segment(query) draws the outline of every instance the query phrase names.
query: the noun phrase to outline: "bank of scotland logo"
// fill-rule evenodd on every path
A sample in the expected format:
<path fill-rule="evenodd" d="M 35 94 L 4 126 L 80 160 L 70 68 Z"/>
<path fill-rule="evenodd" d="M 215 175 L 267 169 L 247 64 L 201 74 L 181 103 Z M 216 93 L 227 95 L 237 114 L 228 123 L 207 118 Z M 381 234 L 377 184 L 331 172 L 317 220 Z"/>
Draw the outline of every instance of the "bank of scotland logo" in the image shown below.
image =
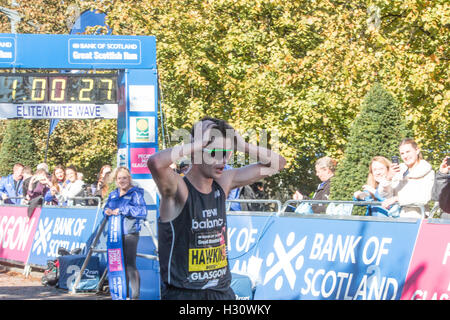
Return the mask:
<path fill-rule="evenodd" d="M 274 287 L 277 291 L 282 288 L 284 280 L 283 273 L 287 280 L 291 289 L 293 289 L 296 281 L 296 275 L 294 268 L 298 271 L 302 268 L 304 261 L 303 255 L 298 255 L 303 251 L 306 242 L 307 236 L 303 237 L 298 243 L 294 245 L 295 239 L 295 233 L 291 231 L 286 238 L 285 244 L 284 246 L 279 235 L 276 235 L 273 247 L 274 247 L 274 252 L 269 253 L 266 260 L 266 266 L 271 268 L 266 273 L 263 283 L 263 285 L 267 284 L 272 279 L 276 276 Z M 278 260 L 274 265 L 275 259 L 275 254 Z"/>
<path fill-rule="evenodd" d="M 35 250 L 38 255 L 42 252 L 41 251 L 46 254 L 47 244 L 51 237 L 51 231 L 53 223 L 53 220 L 51 220 L 47 217 L 43 220 L 45 221 L 39 220 L 39 224 L 37 232 L 36 230 L 34 241 L 35 240 L 32 250 L 34 252 Z"/>

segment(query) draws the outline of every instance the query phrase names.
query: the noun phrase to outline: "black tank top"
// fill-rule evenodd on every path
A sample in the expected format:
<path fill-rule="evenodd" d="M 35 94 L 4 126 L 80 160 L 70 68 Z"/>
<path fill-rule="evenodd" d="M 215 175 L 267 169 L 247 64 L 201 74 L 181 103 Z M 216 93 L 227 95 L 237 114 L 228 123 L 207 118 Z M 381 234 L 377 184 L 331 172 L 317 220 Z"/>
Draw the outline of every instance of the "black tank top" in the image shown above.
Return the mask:
<path fill-rule="evenodd" d="M 227 256 L 227 238 L 225 194 L 222 188 L 213 180 L 212 191 L 208 194 L 201 193 L 184 177 L 185 182 L 188 188 L 188 197 L 186 203 L 178 217 L 170 222 L 165 223 L 158 221 L 159 258 L 161 277 L 164 284 L 180 288 L 191 289 L 211 289 L 221 291 L 227 290 L 230 286 L 231 278 Z"/>

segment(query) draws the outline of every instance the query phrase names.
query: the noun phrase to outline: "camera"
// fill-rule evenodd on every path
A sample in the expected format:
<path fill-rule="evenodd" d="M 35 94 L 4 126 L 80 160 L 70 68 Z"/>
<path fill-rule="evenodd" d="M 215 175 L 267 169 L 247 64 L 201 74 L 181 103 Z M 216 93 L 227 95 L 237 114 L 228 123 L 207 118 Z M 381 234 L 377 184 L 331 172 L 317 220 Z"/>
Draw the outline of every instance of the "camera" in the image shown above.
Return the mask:
<path fill-rule="evenodd" d="M 393 156 L 392 155 L 391 160 L 393 164 L 397 164 L 398 166 L 399 162 L 399 157 L 397 156 Z"/>

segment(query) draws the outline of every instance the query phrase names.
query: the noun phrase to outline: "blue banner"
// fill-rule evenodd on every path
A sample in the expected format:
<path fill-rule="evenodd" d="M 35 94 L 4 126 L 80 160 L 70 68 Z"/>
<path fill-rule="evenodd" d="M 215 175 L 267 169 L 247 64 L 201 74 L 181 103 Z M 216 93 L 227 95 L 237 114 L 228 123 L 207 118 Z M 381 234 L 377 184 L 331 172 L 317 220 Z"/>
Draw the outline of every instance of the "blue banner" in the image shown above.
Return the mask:
<path fill-rule="evenodd" d="M 93 36 L 77 35 L 13 34 L 0 34 L 0 68 L 33 68 L 82 69 L 86 68 L 123 69 L 156 69 L 156 41 L 154 36 L 124 36 L 102 35 Z"/>
<path fill-rule="evenodd" d="M 125 300 L 127 297 L 127 290 L 125 270 L 122 241 L 122 223 L 123 215 L 109 215 L 108 227 L 107 250 L 108 272 L 108 279 L 111 296 L 113 300 Z"/>
<path fill-rule="evenodd" d="M 94 37 L 86 37 L 82 38 L 68 39 L 68 58 L 70 64 L 108 64 L 115 63 L 124 65 L 133 64 L 141 65 L 141 41 L 136 39 L 98 39 Z"/>
<path fill-rule="evenodd" d="M 378 221 L 369 221 L 352 217 L 345 219 L 306 217 L 286 217 L 240 216 L 228 215 L 229 264 L 232 272 L 248 274 L 256 285 L 254 299 L 325 300 L 395 300 L 400 298 L 416 238 L 420 222 Z"/>
<path fill-rule="evenodd" d="M 78 248 L 84 248 L 88 239 L 101 219 L 101 212 L 97 212 L 97 208 L 77 208 L 43 207 L 40 216 L 37 226 L 30 254 L 28 260 L 29 264 L 47 266 L 47 260 L 52 260 L 58 258 L 58 248 L 63 247 L 69 251 Z"/>
<path fill-rule="evenodd" d="M 137 256 L 136 263 L 140 276 L 140 291 L 139 300 L 160 300 L 160 285 L 159 262 L 154 260 L 149 260 L 145 258 Z M 137 253 L 157 255 L 156 248 L 150 236 L 148 236 L 148 232 L 145 227 L 143 227 L 140 234 Z M 107 247 L 108 228 L 106 227 L 101 235 L 95 249 L 102 249 L 106 251 Z M 107 265 L 107 256 L 106 252 L 102 253 L 97 252 L 93 254 L 99 258 L 100 269 L 103 270 Z M 92 240 L 97 232 L 96 230 L 92 236 Z M 83 253 L 87 255 L 87 250 Z"/>
<path fill-rule="evenodd" d="M 16 43 L 14 37 L 8 36 L 1 36 L 0 34 L 0 63 L 12 63 L 15 61 L 15 57 Z"/>

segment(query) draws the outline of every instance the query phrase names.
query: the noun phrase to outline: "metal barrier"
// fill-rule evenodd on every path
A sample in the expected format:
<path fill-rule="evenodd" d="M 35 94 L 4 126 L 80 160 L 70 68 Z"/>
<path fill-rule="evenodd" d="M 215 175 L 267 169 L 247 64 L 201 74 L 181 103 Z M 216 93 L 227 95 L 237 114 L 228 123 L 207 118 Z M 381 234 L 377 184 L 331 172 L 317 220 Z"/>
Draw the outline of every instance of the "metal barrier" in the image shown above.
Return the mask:
<path fill-rule="evenodd" d="M 69 201 L 71 200 L 78 201 L 96 200 L 97 201 L 97 205 L 100 205 L 102 200 L 101 199 L 100 197 L 72 197 L 67 199 Z M 18 204 L 11 204 L 5 203 L 3 202 L 7 200 L 18 199 L 24 199 L 23 195 L 18 197 L 8 197 L 5 199 L 0 199 L 0 205 L 15 205 L 13 206 L 22 205 L 29 205 L 27 204 L 22 204 L 24 203 Z M 70 205 L 63 206 L 65 207 L 78 206 L 83 206 L 79 204 L 74 204 L 73 206 L 72 204 Z M 51 205 L 54 206 L 61 206 L 59 205 Z"/>
<path fill-rule="evenodd" d="M 282 210 L 281 210 L 283 215 L 286 215 L 287 212 L 286 209 L 293 204 L 295 204 L 299 205 L 303 203 L 314 204 L 323 204 L 328 205 L 332 203 L 335 204 L 350 205 L 354 206 L 356 205 L 360 206 L 371 205 L 379 206 L 383 203 L 381 202 L 369 201 L 357 201 L 335 200 L 294 200 L 293 199 L 286 201 L 283 205 Z M 292 214 L 299 214 L 301 213 L 289 212 Z M 319 214 L 319 213 L 311 213 L 314 214 Z M 324 213 L 320 213 L 322 216 L 323 214 Z"/>
<path fill-rule="evenodd" d="M 14 204 L 4 203 L 4 201 L 14 199 L 24 199 L 24 197 L 22 196 L 18 196 L 20 197 L 8 197 L 5 199 L 1 199 L 0 197 L 0 205 L 16 205 L 18 204 Z"/>
<path fill-rule="evenodd" d="M 92 242 L 86 257 L 80 270 L 75 279 L 75 281 L 70 292 L 73 294 L 76 294 L 76 289 L 80 282 L 83 274 L 91 258 L 93 253 L 105 253 L 108 251 L 105 249 L 95 249 L 95 248 L 106 225 L 109 218 L 104 217 Z M 143 223 L 145 227 L 150 231 L 151 237 L 156 249 L 156 255 L 137 253 L 137 256 L 140 257 L 151 260 L 155 260 L 158 261 L 158 244 L 155 236 L 147 219 Z M 100 291 L 101 287 L 107 276 L 108 268 L 105 268 L 97 286 L 97 291 Z"/>
<path fill-rule="evenodd" d="M 287 207 L 291 204 L 298 203 L 298 204 L 302 203 L 319 204 L 326 204 L 328 205 L 332 203 L 337 204 L 346 204 L 356 206 L 381 206 L 383 202 L 377 201 L 356 201 L 334 200 L 289 200 L 284 203 L 281 211 L 284 216 L 286 212 Z M 419 208 L 421 212 L 421 219 L 425 218 L 425 206 L 420 204 L 411 204 L 409 205 L 401 206 L 400 209 L 405 208 Z"/>
<path fill-rule="evenodd" d="M 68 201 L 72 200 L 77 201 L 75 200 L 83 201 L 92 200 L 96 200 L 97 202 L 97 206 L 100 206 L 102 201 L 102 199 L 100 197 L 96 196 L 94 197 L 72 197 L 67 199 Z M 73 205 L 67 205 L 70 206 L 84 206 L 80 204 L 75 204 Z"/>
<path fill-rule="evenodd" d="M 226 208 L 227 214 L 243 214 L 264 215 L 272 215 L 275 213 L 278 217 L 282 211 L 282 205 L 281 201 L 277 200 L 265 199 L 234 199 L 232 200 L 226 200 Z M 247 203 L 268 204 L 275 204 L 276 206 L 276 211 L 230 211 L 230 208 L 232 203 Z"/>
<path fill-rule="evenodd" d="M 337 205 L 368 206 L 381 206 L 383 202 L 377 201 L 357 201 L 335 200 L 288 200 L 282 204 L 280 200 L 262 199 L 234 199 L 232 200 L 226 200 L 226 206 L 227 214 L 267 215 L 276 214 L 276 216 L 284 216 L 288 214 L 286 210 L 290 205 L 294 204 L 298 205 L 302 203 L 317 204 L 323 204 L 328 205 L 332 203 Z M 237 211 L 230 211 L 230 207 L 232 203 L 248 203 L 271 204 L 276 204 L 276 211 L 243 211 L 245 210 Z M 401 206 L 400 209 L 405 208 L 420 208 L 420 214 L 422 219 L 426 217 L 425 206 L 420 204 L 411 204 L 409 205 Z M 289 215 L 294 215 L 299 213 L 290 212 Z M 317 215 L 319 213 L 312 213 Z"/>
<path fill-rule="evenodd" d="M 99 213 L 101 210 L 102 199 L 99 197 L 74 197 L 72 198 L 67 199 L 70 200 L 79 200 L 83 201 L 86 200 L 95 200 L 97 201 L 97 205 L 96 218 L 94 222 L 94 225 L 96 225 L 98 216 L 99 216 Z M 76 207 L 82 207 L 82 205 L 76 205 Z"/>
<path fill-rule="evenodd" d="M 265 199 L 235 199 L 231 200 L 226 200 L 226 211 L 230 214 L 243 214 L 266 215 L 276 213 L 277 216 L 284 215 L 288 206 L 292 204 L 310 203 L 311 204 L 346 204 L 355 206 L 381 206 L 383 202 L 377 201 L 357 201 L 335 200 L 288 200 L 282 204 L 281 200 Z M 245 203 L 268 204 L 276 204 L 276 211 L 247 211 L 243 210 L 239 211 L 230 211 L 231 203 Z M 98 211 L 101 207 L 101 197 L 74 197 L 67 200 L 80 201 L 96 200 Z M 425 206 L 421 204 L 411 204 L 409 205 L 401 206 L 401 208 L 419 208 L 420 210 L 422 219 L 427 217 L 426 216 Z M 436 204 L 434 206 L 427 216 L 432 217 L 439 208 Z M 79 207 L 84 205 L 76 204 L 74 205 L 61 206 L 64 207 L 69 207 L 74 206 Z M 9 199 L 23 199 L 23 197 L 10 197 Z M 3 200 L 0 200 L 0 205 L 4 205 Z M 16 204 L 5 204 L 8 205 L 18 206 Z"/>
<path fill-rule="evenodd" d="M 67 199 L 70 200 L 78 200 L 82 201 L 89 200 L 96 200 L 97 202 L 96 219 L 95 217 L 94 226 L 97 222 L 97 221 L 101 207 L 101 198 L 97 197 L 75 197 Z M 23 274 L 27 277 L 31 272 L 31 265 L 29 264 L 25 264 Z M 42 206 L 45 207 L 65 207 L 63 208 L 70 207 L 82 207 L 84 206 L 78 205 L 64 206 L 44 205 Z"/>

